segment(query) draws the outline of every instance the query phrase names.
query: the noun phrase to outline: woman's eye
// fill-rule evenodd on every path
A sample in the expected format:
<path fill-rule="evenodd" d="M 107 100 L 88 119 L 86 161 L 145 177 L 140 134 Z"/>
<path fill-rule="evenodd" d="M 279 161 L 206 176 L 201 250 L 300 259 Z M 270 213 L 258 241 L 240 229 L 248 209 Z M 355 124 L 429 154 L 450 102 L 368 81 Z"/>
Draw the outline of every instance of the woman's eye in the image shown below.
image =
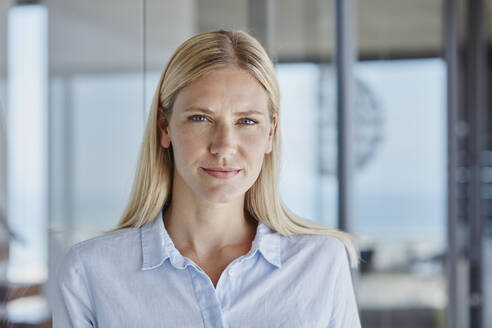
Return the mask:
<path fill-rule="evenodd" d="M 257 123 L 256 121 L 246 118 L 244 118 L 239 121 L 242 124 L 249 125 L 253 125 Z"/>
<path fill-rule="evenodd" d="M 189 120 L 194 121 L 205 121 L 208 119 L 205 116 L 201 115 L 194 115 L 190 117 L 189 116 Z"/>

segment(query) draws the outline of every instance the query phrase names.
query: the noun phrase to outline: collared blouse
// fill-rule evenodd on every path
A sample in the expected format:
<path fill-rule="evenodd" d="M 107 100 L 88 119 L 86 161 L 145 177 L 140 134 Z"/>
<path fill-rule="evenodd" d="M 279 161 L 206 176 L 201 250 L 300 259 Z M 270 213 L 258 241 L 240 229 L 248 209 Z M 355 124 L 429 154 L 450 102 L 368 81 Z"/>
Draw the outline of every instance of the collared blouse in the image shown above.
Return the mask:
<path fill-rule="evenodd" d="M 206 273 L 190 259 L 180 254 L 166 230 L 160 213 L 155 219 L 139 228 L 126 228 L 84 241 L 73 246 L 65 256 L 57 273 L 57 289 L 53 311 L 53 328 L 73 328 L 97 327 L 103 328 L 146 327 L 186 327 L 223 328 L 248 327 L 260 328 L 287 327 L 306 327 L 359 328 L 360 323 L 346 251 L 342 242 L 332 236 L 300 234 L 284 237 L 259 221 L 254 241 L 248 253 L 233 260 L 222 273 L 215 287 Z"/>

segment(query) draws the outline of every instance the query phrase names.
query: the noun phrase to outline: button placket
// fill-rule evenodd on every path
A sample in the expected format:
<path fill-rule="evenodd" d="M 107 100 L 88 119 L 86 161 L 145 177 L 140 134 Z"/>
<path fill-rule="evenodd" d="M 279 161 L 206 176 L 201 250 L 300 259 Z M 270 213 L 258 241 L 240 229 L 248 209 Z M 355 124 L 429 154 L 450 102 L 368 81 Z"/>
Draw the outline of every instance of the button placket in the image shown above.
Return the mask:
<path fill-rule="evenodd" d="M 231 263 L 226 267 L 220 279 L 216 289 L 217 296 L 220 301 L 222 310 L 226 312 L 231 303 L 230 290 L 234 288 L 235 284 L 234 281 L 240 271 L 238 268 L 238 264 L 242 261 L 236 261 Z"/>
<path fill-rule="evenodd" d="M 204 328 L 225 328 L 221 306 L 215 290 L 208 277 L 200 268 L 192 268 L 191 265 L 188 271 L 191 277 L 196 298 L 201 310 L 202 317 L 204 322 Z"/>

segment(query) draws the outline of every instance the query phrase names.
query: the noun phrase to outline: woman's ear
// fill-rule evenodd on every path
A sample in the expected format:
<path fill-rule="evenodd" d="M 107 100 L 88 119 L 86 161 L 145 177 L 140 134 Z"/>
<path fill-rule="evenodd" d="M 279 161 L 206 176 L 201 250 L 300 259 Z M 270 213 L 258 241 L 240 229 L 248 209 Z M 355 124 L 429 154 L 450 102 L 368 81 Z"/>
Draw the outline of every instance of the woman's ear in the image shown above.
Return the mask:
<path fill-rule="evenodd" d="M 171 140 L 168 129 L 169 128 L 169 124 L 168 120 L 163 113 L 163 109 L 159 107 L 158 122 L 158 126 L 160 133 L 160 142 L 161 146 L 165 148 L 169 148 L 171 144 Z"/>
<path fill-rule="evenodd" d="M 273 146 L 273 138 L 275 133 L 277 122 L 277 115 L 273 115 L 270 126 L 268 137 L 268 141 L 267 150 L 265 153 L 265 154 L 269 154 L 272 150 Z"/>

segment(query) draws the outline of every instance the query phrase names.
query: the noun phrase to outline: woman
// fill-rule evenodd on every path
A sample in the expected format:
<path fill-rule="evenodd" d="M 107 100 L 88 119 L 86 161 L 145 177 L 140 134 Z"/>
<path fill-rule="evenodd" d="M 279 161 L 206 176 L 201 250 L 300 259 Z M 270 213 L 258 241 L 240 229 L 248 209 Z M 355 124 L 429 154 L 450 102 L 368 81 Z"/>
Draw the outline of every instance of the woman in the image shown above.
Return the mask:
<path fill-rule="evenodd" d="M 283 205 L 278 192 L 280 145 L 279 114 L 279 93 L 273 65 L 259 42 L 244 32 L 220 30 L 197 35 L 184 42 L 175 52 L 161 75 L 149 115 L 134 184 L 128 204 L 116 230 L 73 246 L 65 258 L 59 272 L 58 299 L 54 309 L 54 327 L 360 327 L 346 250 L 354 266 L 357 262 L 355 252 L 346 233 L 325 228 L 296 216 Z"/>

